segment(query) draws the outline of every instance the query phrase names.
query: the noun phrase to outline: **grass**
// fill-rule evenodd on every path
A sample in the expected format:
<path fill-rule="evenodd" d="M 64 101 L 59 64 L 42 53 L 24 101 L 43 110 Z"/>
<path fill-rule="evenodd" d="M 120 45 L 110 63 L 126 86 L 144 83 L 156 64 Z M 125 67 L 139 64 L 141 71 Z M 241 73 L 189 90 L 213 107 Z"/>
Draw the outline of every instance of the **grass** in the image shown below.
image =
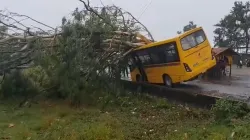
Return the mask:
<path fill-rule="evenodd" d="M 95 107 L 89 106 L 74 108 L 70 107 L 64 102 L 56 102 L 48 101 L 37 104 L 30 107 L 16 108 L 16 104 L 9 101 L 6 101 L 0 104 L 0 139 L 23 140 L 106 140 L 149 140 L 153 139 L 166 140 L 196 140 L 205 139 L 209 140 L 246 139 L 250 139 L 250 125 L 247 117 L 240 119 L 235 119 L 226 124 L 220 123 L 214 120 L 214 116 L 212 111 L 192 108 L 185 106 L 169 104 L 165 99 L 160 99 L 152 97 L 144 97 L 127 97 L 117 99 L 115 100 L 120 102 L 111 101 L 109 105 L 104 108 L 100 105 Z"/>

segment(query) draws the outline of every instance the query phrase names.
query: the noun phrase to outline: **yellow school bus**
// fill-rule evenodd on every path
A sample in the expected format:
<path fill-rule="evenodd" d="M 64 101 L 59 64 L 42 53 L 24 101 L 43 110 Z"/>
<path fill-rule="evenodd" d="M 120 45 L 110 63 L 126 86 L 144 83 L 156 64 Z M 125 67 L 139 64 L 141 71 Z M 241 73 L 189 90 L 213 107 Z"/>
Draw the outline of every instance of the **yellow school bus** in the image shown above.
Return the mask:
<path fill-rule="evenodd" d="M 162 41 L 149 43 L 149 44 L 137 48 L 129 54 L 129 63 L 131 79 L 132 81 L 153 83 L 154 84 L 163 84 L 168 87 L 173 87 L 173 85 L 192 80 L 197 78 L 201 74 L 205 73 L 209 69 L 216 65 L 216 61 L 214 56 L 212 53 L 212 48 L 202 27 L 198 27 L 179 35 L 174 38 Z"/>

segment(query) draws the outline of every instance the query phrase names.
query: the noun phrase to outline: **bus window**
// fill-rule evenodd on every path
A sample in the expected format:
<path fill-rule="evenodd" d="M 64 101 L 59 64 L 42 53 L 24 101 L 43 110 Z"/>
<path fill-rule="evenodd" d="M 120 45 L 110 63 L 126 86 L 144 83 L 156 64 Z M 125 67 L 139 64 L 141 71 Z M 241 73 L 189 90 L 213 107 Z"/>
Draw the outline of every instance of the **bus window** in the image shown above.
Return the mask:
<path fill-rule="evenodd" d="M 148 53 L 144 55 L 145 63 L 145 65 L 147 65 L 151 64 L 151 59 Z"/>
<path fill-rule="evenodd" d="M 181 42 L 183 50 L 187 50 L 196 46 L 200 44 L 206 40 L 205 34 L 204 34 L 203 30 L 199 30 L 199 31 L 193 33 L 181 39 Z"/>
<path fill-rule="evenodd" d="M 143 55 L 140 55 L 139 58 L 143 65 L 144 63 L 145 65 L 146 61 Z"/>
<path fill-rule="evenodd" d="M 141 61 L 143 65 L 147 65 L 151 64 L 151 60 L 150 55 L 146 52 L 148 51 L 143 50 L 141 51 L 136 52 L 136 53 L 139 57 L 139 58 Z"/>
<path fill-rule="evenodd" d="M 167 46 L 166 47 L 164 52 L 165 54 L 165 59 L 166 63 L 177 62 L 179 62 L 179 55 L 177 51 L 176 44 L 175 43 L 173 44 L 174 43 L 170 44 Z"/>
<path fill-rule="evenodd" d="M 205 35 L 203 31 L 199 31 L 194 34 L 197 42 L 197 45 L 200 44 L 205 41 L 206 37 L 205 39 Z"/>
<path fill-rule="evenodd" d="M 191 35 L 184 37 L 186 38 L 181 39 L 181 42 L 183 50 L 187 50 L 195 46 L 196 44 L 195 39 L 192 34 Z"/>
<path fill-rule="evenodd" d="M 148 50 L 149 53 L 151 58 L 151 63 L 154 64 L 160 64 L 165 63 L 164 60 L 164 55 L 162 49 L 162 45 L 158 46 L 156 49 L 155 47 Z"/>
<path fill-rule="evenodd" d="M 130 55 L 128 59 L 128 65 L 131 72 L 135 67 L 135 64 L 133 59 Z"/>
<path fill-rule="evenodd" d="M 158 52 L 154 52 L 150 53 L 150 55 L 152 60 L 152 64 L 157 64 L 164 63 L 160 61 L 162 61 L 157 53 Z"/>

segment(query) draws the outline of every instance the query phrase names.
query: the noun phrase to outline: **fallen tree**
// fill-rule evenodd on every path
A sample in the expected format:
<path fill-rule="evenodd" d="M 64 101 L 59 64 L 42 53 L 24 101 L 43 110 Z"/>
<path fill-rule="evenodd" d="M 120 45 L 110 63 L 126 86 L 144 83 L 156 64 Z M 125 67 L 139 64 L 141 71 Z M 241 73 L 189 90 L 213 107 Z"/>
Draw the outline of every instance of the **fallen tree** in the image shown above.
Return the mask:
<path fill-rule="evenodd" d="M 88 28 L 82 28 L 81 32 L 82 32 L 81 40 L 84 42 L 91 42 L 102 51 L 100 56 L 109 55 L 109 57 L 113 56 L 115 58 L 108 60 L 118 60 L 123 58 L 130 51 L 134 48 L 145 44 L 154 41 L 152 35 L 147 28 L 130 13 L 116 6 L 91 7 L 89 1 L 80 0 L 84 5 L 84 9 L 79 12 L 78 7 L 72 14 L 71 20 L 64 18 L 62 20 L 62 26 L 55 28 L 38 21 L 28 16 L 6 11 L 0 11 L 0 18 L 1 16 L 0 24 L 3 30 L 0 30 L 1 38 L 0 42 L 1 54 L 8 54 L 12 60 L 4 61 L 0 64 L 0 73 L 14 68 L 18 68 L 34 59 L 31 54 L 35 51 L 42 49 L 47 51 L 48 48 L 57 46 L 60 44 L 59 40 L 66 35 L 69 30 L 70 26 L 77 26 L 81 29 L 81 26 L 88 26 Z M 22 23 L 24 20 L 30 20 L 51 30 L 49 31 L 37 26 L 28 26 Z M 149 40 L 140 34 L 141 32 L 145 32 L 149 38 Z M 34 47 L 33 44 L 37 42 L 42 43 Z M 31 58 L 22 62 L 21 60 L 29 58 Z M 14 61 L 16 64 L 12 65 Z"/>
<path fill-rule="evenodd" d="M 0 11 L 0 51 L 1 55 L 0 66 L 0 73 L 3 74 L 13 69 L 20 69 L 27 68 L 31 66 L 41 66 L 50 79 L 49 82 L 50 87 L 45 87 L 51 89 L 52 86 L 60 93 L 60 97 L 68 94 L 79 95 L 84 85 L 93 86 L 95 82 L 104 87 L 110 87 L 110 83 L 115 83 L 121 79 L 121 73 L 127 73 L 128 60 L 125 56 L 135 48 L 149 43 L 154 41 L 152 35 L 147 28 L 130 13 L 116 6 L 91 7 L 89 1 L 79 0 L 85 5 L 81 11 L 77 7 L 70 17 L 62 19 L 62 24 L 58 27 L 52 27 L 36 20 L 28 16 L 6 11 Z M 34 25 L 28 26 L 22 22 L 28 20 L 34 22 Z M 78 96 L 71 96 L 77 99 Z"/>

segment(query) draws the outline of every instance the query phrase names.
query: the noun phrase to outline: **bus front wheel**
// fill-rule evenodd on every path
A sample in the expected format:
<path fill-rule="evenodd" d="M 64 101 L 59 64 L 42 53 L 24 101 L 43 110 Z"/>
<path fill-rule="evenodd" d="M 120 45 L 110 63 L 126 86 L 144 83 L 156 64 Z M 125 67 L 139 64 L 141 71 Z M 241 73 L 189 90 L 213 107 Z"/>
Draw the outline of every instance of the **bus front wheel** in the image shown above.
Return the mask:
<path fill-rule="evenodd" d="M 173 87 L 172 79 L 167 75 L 164 75 L 163 77 L 164 85 L 167 87 Z"/>

